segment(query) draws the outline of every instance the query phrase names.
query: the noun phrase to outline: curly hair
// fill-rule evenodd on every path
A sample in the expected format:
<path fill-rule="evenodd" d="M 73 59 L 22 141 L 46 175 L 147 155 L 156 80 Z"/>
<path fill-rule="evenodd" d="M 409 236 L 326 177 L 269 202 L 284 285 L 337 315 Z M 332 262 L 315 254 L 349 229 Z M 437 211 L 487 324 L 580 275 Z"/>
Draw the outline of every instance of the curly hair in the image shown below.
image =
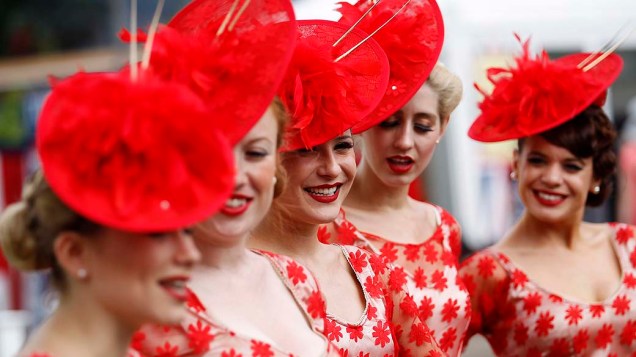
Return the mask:
<path fill-rule="evenodd" d="M 603 109 L 595 105 L 591 105 L 572 119 L 554 128 L 539 134 L 543 138 L 552 144 L 566 149 L 579 158 L 592 158 L 593 166 L 593 175 L 595 179 L 600 181 L 600 192 L 588 194 L 586 202 L 587 206 L 599 206 L 607 199 L 613 188 L 613 176 L 616 170 L 616 154 L 614 150 L 614 145 L 617 134 L 615 129 Z M 519 150 L 521 150 L 524 140 L 520 139 L 518 143 Z"/>

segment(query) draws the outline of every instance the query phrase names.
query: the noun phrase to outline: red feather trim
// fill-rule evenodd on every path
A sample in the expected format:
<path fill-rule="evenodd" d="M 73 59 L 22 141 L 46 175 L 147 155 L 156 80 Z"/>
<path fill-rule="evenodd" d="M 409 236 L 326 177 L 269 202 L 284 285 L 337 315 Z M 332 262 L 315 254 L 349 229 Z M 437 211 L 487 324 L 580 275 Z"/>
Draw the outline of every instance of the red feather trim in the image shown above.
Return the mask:
<path fill-rule="evenodd" d="M 58 83 L 45 103 L 38 125 L 37 144 L 46 178 L 57 195 L 73 209 L 96 222 L 111 227 L 129 231 L 162 231 L 186 226 L 211 215 L 221 206 L 233 188 L 233 161 L 230 148 L 219 133 L 200 99 L 183 86 L 146 77 L 134 83 L 123 74 L 91 74 L 79 73 Z"/>

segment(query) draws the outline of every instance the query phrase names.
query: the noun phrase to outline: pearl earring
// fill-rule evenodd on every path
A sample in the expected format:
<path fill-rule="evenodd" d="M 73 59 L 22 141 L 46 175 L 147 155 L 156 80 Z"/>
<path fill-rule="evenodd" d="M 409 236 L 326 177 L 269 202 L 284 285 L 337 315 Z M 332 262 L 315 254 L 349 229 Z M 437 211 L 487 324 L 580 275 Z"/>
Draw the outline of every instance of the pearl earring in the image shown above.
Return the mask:
<path fill-rule="evenodd" d="M 509 176 L 512 181 L 516 181 L 518 178 L 517 173 L 516 171 L 512 171 Z"/>
<path fill-rule="evenodd" d="M 440 143 L 440 139 L 439 138 L 434 142 L 437 144 L 439 144 Z"/>
<path fill-rule="evenodd" d="M 277 177 L 274 176 L 272 180 L 272 185 L 273 185 L 275 186 L 277 182 Z"/>
<path fill-rule="evenodd" d="M 594 194 L 598 194 L 600 191 L 600 187 L 601 186 L 598 185 L 594 186 L 593 191 Z"/>
<path fill-rule="evenodd" d="M 80 280 L 83 280 L 87 278 L 88 276 L 88 272 L 85 268 L 81 268 L 77 270 L 77 275 Z"/>

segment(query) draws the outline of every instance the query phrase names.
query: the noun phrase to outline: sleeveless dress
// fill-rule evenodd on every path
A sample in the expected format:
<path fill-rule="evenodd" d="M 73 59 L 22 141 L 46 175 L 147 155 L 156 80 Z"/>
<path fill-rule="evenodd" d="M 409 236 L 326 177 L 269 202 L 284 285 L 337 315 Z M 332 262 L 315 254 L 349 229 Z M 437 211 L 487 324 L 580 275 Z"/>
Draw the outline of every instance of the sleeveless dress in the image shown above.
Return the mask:
<path fill-rule="evenodd" d="M 634 235 L 634 227 L 624 224 L 610 223 L 614 233 L 611 241 L 618 258 L 622 273 L 621 283 L 617 290 L 602 302 L 586 303 L 570 299 L 548 291 L 535 283 L 504 254 L 489 248 L 477 253 L 462 263 L 461 274 L 475 302 L 471 324 L 468 335 L 479 333 L 485 336 L 498 356 L 636 356 L 636 239 Z"/>
<path fill-rule="evenodd" d="M 438 206 L 434 206 L 436 214 L 437 227 L 433 235 L 420 244 L 408 244 L 396 243 L 382 237 L 358 230 L 347 218 L 343 209 L 334 223 L 336 230 L 335 234 L 330 234 L 326 226 L 321 227 L 318 238 L 323 242 L 334 242 L 353 245 L 381 256 L 384 261 L 394 266 L 395 274 L 401 276 L 400 280 L 415 300 L 419 311 L 419 317 L 431 330 L 442 351 L 451 356 L 460 356 L 464 344 L 463 340 L 470 320 L 470 301 L 468 293 L 458 274 L 458 262 L 461 251 L 461 233 L 459 225 L 450 213 Z"/>
<path fill-rule="evenodd" d="M 341 320 L 327 312 L 327 319 L 323 332 L 338 349 L 342 356 L 364 356 L 369 357 L 406 356 L 434 357 L 443 355 L 427 326 L 420 321 L 415 302 L 404 288 L 402 275 L 398 274 L 377 255 L 353 246 L 342 246 L 335 244 L 343 253 L 355 274 L 365 297 L 365 310 L 356 323 L 349 323 Z"/>
<path fill-rule="evenodd" d="M 180 326 L 169 326 L 147 325 L 137 332 L 131 346 L 147 357 L 193 356 L 254 357 L 290 357 L 295 355 L 281 350 L 272 344 L 242 335 L 214 321 L 194 292 L 190 291 L 187 305 L 189 316 Z M 330 344 L 321 333 L 325 325 L 325 304 L 322 295 L 309 271 L 289 258 L 270 253 L 255 251 L 269 260 L 307 318 L 313 331 L 325 339 L 325 356 L 340 356 L 336 348 Z M 278 268 L 281 261 L 287 262 L 290 274 L 282 274 Z"/>

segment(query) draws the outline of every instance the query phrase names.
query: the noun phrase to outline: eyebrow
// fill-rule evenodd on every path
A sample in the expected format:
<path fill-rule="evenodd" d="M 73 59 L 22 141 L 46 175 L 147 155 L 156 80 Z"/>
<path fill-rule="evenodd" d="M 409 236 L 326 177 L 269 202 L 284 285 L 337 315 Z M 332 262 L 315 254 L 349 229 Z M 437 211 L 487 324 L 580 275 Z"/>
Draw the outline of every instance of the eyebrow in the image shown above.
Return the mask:
<path fill-rule="evenodd" d="M 414 115 L 414 119 L 428 119 L 434 121 L 438 118 L 436 114 L 424 112 L 419 112 Z"/>
<path fill-rule="evenodd" d="M 578 162 L 581 164 L 585 164 L 583 158 L 579 158 L 575 156 L 569 158 L 567 158 L 562 161 L 569 162 Z M 533 151 L 529 151 L 528 155 L 534 155 L 543 157 L 547 157 L 547 155 L 546 155 L 541 152 L 536 151 L 532 150 Z"/>
<path fill-rule="evenodd" d="M 335 140 L 342 140 L 347 139 L 351 139 L 354 137 L 351 135 L 343 135 L 341 136 L 340 136 L 334 139 Z"/>

